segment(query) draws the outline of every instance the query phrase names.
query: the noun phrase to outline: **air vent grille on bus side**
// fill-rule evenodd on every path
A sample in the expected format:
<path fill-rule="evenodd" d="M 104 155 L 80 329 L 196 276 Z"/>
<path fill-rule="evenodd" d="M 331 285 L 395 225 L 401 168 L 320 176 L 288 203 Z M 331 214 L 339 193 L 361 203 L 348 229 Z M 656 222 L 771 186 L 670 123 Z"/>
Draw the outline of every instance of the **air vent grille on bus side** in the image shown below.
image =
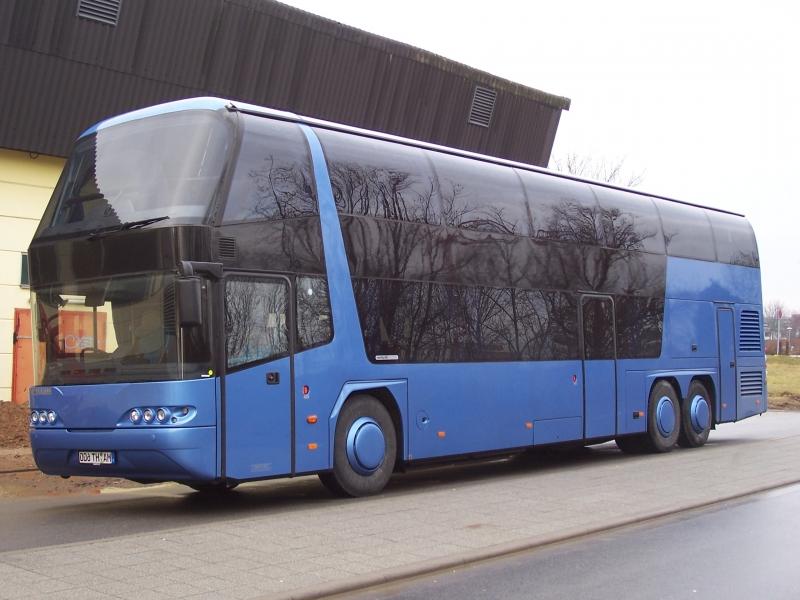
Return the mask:
<path fill-rule="evenodd" d="M 763 394 L 763 373 L 760 371 L 747 371 L 740 374 L 739 389 L 740 396 L 759 396 Z"/>
<path fill-rule="evenodd" d="M 762 338 L 759 315 L 758 311 L 744 310 L 740 314 L 739 347 L 739 352 L 761 352 L 762 348 L 761 342 Z"/>
<path fill-rule="evenodd" d="M 117 26 L 122 0 L 78 0 L 77 16 L 87 19 L 114 26 Z"/>
<path fill-rule="evenodd" d="M 471 124 L 484 127 L 489 127 L 493 113 L 497 94 L 496 90 L 476 86 L 474 93 L 473 99 L 468 122 Z"/>
<path fill-rule="evenodd" d="M 221 237 L 218 242 L 218 247 L 219 257 L 224 260 L 235 260 L 238 253 L 235 238 Z"/>
<path fill-rule="evenodd" d="M 163 295 L 163 320 L 165 333 L 169 335 L 174 335 L 176 331 L 175 296 L 175 284 L 170 284 L 164 288 Z"/>

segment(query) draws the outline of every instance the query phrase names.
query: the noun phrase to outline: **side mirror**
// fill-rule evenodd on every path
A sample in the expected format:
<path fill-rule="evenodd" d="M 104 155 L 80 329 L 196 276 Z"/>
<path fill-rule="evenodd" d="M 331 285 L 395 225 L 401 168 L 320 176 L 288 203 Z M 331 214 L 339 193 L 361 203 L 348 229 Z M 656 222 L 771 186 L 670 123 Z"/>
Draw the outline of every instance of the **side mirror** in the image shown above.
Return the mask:
<path fill-rule="evenodd" d="M 202 322 L 202 280 L 198 277 L 191 276 L 176 279 L 175 283 L 180 325 L 182 327 L 199 326 Z"/>

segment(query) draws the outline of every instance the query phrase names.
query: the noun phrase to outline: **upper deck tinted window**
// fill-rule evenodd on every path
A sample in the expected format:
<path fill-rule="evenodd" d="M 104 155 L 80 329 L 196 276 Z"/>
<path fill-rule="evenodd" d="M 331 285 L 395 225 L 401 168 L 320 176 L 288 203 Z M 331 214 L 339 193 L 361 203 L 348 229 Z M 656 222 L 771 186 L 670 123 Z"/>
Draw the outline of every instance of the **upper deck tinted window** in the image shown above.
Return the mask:
<path fill-rule="evenodd" d="M 529 231 L 531 236 L 539 239 L 581 243 L 592 245 L 602 245 L 603 235 L 597 202 L 587 184 L 557 177 L 523 170 L 517 170 L 521 179 L 530 204 L 531 213 Z"/>
<path fill-rule="evenodd" d="M 656 205 L 661 218 L 667 253 L 672 256 L 712 261 L 716 259 L 711 226 L 704 210 L 701 208 L 668 201 L 656 201 Z"/>
<path fill-rule="evenodd" d="M 318 212 L 309 150 L 304 135 L 297 124 L 249 115 L 242 115 L 243 138 L 224 215 L 225 222 L 252 220 L 271 220 L 292 218 L 313 215 Z"/>
<path fill-rule="evenodd" d="M 417 148 L 356 135 L 320 129 L 315 129 L 325 154 L 337 209 L 341 213 L 431 224 L 441 224 L 440 204 L 436 191 L 436 180 L 432 169 L 422 150 Z"/>
<path fill-rule="evenodd" d="M 428 155 L 433 163 L 438 182 L 439 195 L 441 200 L 443 225 L 473 230 L 522 235 L 528 235 L 530 215 L 521 183 L 512 168 L 431 151 Z"/>
<path fill-rule="evenodd" d="M 706 211 L 713 229 L 718 261 L 726 263 L 754 267 L 759 266 L 759 260 L 756 239 L 753 231 L 749 223 L 744 217 L 713 211 Z"/>
<path fill-rule="evenodd" d="M 643 251 L 664 254 L 665 250 L 664 240 L 658 216 L 653 201 L 648 197 L 595 185 L 593 189 L 597 196 L 601 212 L 601 219 L 605 236 L 605 247 Z"/>

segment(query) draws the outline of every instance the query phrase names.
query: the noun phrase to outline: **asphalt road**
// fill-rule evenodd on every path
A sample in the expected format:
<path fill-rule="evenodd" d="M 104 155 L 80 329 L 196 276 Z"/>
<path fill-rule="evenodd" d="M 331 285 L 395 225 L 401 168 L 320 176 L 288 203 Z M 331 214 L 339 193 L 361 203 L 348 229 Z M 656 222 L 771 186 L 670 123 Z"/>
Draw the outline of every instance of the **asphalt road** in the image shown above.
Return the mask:
<path fill-rule="evenodd" d="M 0 552 L 100 539 L 259 516 L 279 518 L 310 507 L 350 501 L 332 498 L 314 476 L 245 484 L 226 497 L 208 498 L 177 484 L 168 484 L 119 493 L 55 498 L 30 498 L 0 501 Z M 614 444 L 610 443 L 563 455 L 544 455 L 462 462 L 457 464 L 419 467 L 393 477 L 385 494 L 413 494 L 419 491 L 471 481 L 493 481 L 527 472 L 539 472 L 571 465 L 588 465 L 623 459 Z M 794 434 L 800 429 L 800 413 L 782 413 L 778 419 L 771 415 L 722 426 L 710 436 L 709 444 L 736 444 L 745 448 L 748 442 L 775 439 Z"/>
<path fill-rule="evenodd" d="M 702 510 L 684 513 L 649 523 L 536 550 L 351 596 L 354 600 L 429 600 L 457 598 L 461 600 L 570 599 L 612 599 L 627 598 L 668 600 L 693 598 L 733 600 L 759 598 L 796 600 L 800 595 L 800 572 L 798 558 L 800 551 L 800 484 Z"/>

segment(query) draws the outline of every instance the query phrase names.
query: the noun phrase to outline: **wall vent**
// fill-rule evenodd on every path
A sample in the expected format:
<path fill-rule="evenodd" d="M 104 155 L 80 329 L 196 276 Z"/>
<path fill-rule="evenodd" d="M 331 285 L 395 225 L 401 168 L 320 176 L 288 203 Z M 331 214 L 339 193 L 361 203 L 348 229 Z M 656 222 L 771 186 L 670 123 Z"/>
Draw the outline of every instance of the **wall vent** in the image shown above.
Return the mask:
<path fill-rule="evenodd" d="M 739 334 L 739 352 L 762 352 L 762 338 L 759 314 L 757 311 L 743 310 L 740 315 Z"/>
<path fill-rule="evenodd" d="M 748 396 L 759 396 L 763 395 L 763 371 L 745 371 L 740 374 L 739 387 L 739 394 L 741 397 Z"/>
<path fill-rule="evenodd" d="M 235 238 L 221 237 L 218 242 L 219 257 L 224 260 L 235 260 L 238 253 Z"/>
<path fill-rule="evenodd" d="M 494 110 L 497 93 L 495 90 L 476 86 L 473 98 L 468 122 L 471 124 L 484 127 L 489 127 Z"/>
<path fill-rule="evenodd" d="M 110 25 L 117 26 L 122 0 L 78 0 L 77 12 L 77 16 L 83 18 Z"/>

